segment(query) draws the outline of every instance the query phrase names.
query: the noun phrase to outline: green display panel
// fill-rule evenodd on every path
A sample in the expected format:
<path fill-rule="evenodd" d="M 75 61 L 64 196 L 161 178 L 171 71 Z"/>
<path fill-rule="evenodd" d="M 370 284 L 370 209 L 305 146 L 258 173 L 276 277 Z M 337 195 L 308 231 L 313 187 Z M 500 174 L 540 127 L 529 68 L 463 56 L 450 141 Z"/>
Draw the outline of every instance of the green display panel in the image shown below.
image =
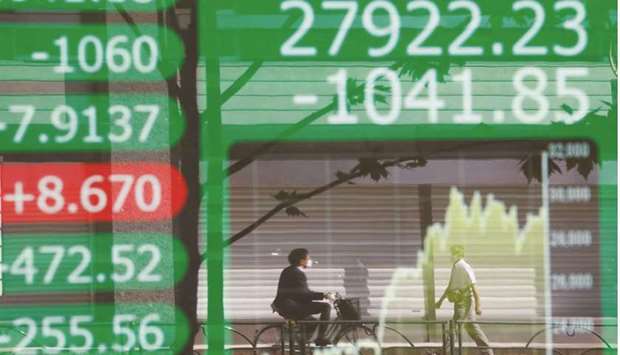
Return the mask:
<path fill-rule="evenodd" d="M 102 11 L 125 11 L 148 12 L 154 12 L 158 10 L 163 10 L 174 4 L 175 0 L 77 0 L 62 0 L 58 1 L 52 0 L 45 1 L 37 0 L 5 0 L 0 3 L 0 10 L 54 11 L 87 11 L 91 12 Z"/>
<path fill-rule="evenodd" d="M 2 348 L 25 353 L 96 353 L 101 354 L 135 352 L 164 354 L 175 353 L 174 343 L 183 342 L 187 337 L 187 320 L 171 306 L 163 304 L 153 304 L 151 305 L 123 305 L 123 311 L 111 305 L 63 305 L 31 307 L 15 306 L 3 313 L 0 340 Z M 105 314 L 108 319 L 103 321 L 98 319 L 98 314 Z"/>
<path fill-rule="evenodd" d="M 242 59 L 297 60 L 341 60 L 370 61 L 416 59 L 452 59 L 495 61 L 537 61 L 598 60 L 608 54 L 607 30 L 603 24 L 615 15 L 610 4 L 576 1 L 541 2 L 528 0 L 500 2 L 454 1 L 450 2 L 421 0 L 405 2 L 375 1 L 321 1 L 290 0 L 265 2 L 239 1 L 234 6 L 235 14 L 222 12 L 214 42 L 221 43 L 221 54 L 232 55 L 236 50 Z"/>
<path fill-rule="evenodd" d="M 128 234 L 74 235 L 9 235 L 3 237 L 3 256 L 1 265 L 3 277 L 3 291 L 5 295 L 16 295 L 43 292 L 87 292 L 93 289 L 100 291 L 115 289 L 125 291 L 167 289 L 173 288 L 176 282 L 184 275 L 187 268 L 187 257 L 180 242 L 167 235 L 147 233 L 139 234 Z M 98 258 L 95 240 L 99 243 L 106 242 L 110 245 L 109 260 Z M 111 270 L 104 273 L 100 270 Z"/>
<path fill-rule="evenodd" d="M 36 354 L 129 353 L 244 355 L 411 354 L 528 353 L 563 354 L 617 353 L 617 71 L 617 3 L 597 0 L 191 0 L 0 0 L 0 304 L 0 353 Z M 331 321 L 326 327 L 303 324 L 312 316 Z M 288 272 L 297 276 L 295 287 L 286 281 Z"/>
<path fill-rule="evenodd" d="M 99 95 L 69 95 L 65 96 L 51 95 L 28 96 L 20 95 L 0 96 L 0 111 L 4 119 L 0 124 L 0 134 L 4 135 L 1 150 L 7 152 L 30 152 L 59 151 L 78 152 L 107 150 L 112 144 L 116 150 L 135 151 L 168 149 L 176 144 L 184 132 L 185 119 L 177 103 L 162 95 L 156 95 L 128 93 L 124 95 L 114 94 L 109 96 Z"/>
<path fill-rule="evenodd" d="M 333 353 L 385 353 L 394 348 L 426 347 L 452 354 L 484 350 L 485 344 L 462 331 L 463 339 L 448 338 L 457 307 L 436 303 L 450 282 L 450 245 L 465 244 L 466 259 L 475 269 L 482 301 L 465 324 L 478 321 L 496 351 L 514 340 L 527 338 L 525 348 L 550 353 L 570 348 L 615 353 L 617 348 L 616 268 L 617 104 L 617 5 L 592 1 L 313 1 L 297 0 L 201 4 L 201 55 L 206 67 L 204 130 L 205 204 L 209 288 L 204 293 L 208 318 L 208 348 L 222 351 L 247 344 L 239 334 L 254 334 L 254 346 L 270 355 L 285 351 L 291 341 L 267 326 L 269 321 L 286 319 L 289 308 L 270 308 L 275 297 L 286 292 L 281 284 L 294 248 L 308 248 L 313 267 L 291 263 L 305 270 L 310 288 L 320 292 L 339 292 L 358 305 L 362 320 L 352 329 L 335 325 L 326 332 Z M 309 352 L 325 353 L 312 342 L 320 333 L 308 334 Z M 336 320 L 349 320 L 336 303 Z"/>
<path fill-rule="evenodd" d="M 45 66 L 44 72 L 47 78 L 58 80 L 108 80 L 113 81 L 126 80 L 146 81 L 163 80 L 173 74 L 183 62 L 184 52 L 182 43 L 176 34 L 169 29 L 147 24 L 138 26 L 120 25 L 84 25 L 78 26 L 58 24 L 15 25 L 3 24 L 0 28 L 0 35 L 7 43 L 0 52 L 0 61 L 34 64 Z"/>

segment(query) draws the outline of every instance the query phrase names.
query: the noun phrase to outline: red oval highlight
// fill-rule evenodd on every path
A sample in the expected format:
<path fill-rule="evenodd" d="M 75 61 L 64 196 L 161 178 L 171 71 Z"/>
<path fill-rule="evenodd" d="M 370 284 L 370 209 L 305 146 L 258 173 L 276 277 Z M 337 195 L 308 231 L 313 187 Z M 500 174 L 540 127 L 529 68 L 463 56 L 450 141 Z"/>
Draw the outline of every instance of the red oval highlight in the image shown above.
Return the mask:
<path fill-rule="evenodd" d="M 173 167 L 167 164 L 157 163 L 133 162 L 135 163 L 3 163 L 0 168 L 0 193 L 2 212 L 2 223 L 65 222 L 106 222 L 110 221 L 131 222 L 159 221 L 173 218 L 183 208 L 187 195 L 187 187 L 183 176 Z"/>

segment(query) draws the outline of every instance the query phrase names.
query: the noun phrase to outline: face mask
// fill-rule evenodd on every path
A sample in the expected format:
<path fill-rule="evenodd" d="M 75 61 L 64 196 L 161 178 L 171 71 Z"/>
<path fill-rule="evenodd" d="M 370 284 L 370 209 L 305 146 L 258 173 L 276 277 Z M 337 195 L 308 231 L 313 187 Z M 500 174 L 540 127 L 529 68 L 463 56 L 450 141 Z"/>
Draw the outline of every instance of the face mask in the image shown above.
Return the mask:
<path fill-rule="evenodd" d="M 305 266 L 307 267 L 305 268 L 311 268 L 313 263 L 312 259 L 309 258 L 307 261 Z"/>

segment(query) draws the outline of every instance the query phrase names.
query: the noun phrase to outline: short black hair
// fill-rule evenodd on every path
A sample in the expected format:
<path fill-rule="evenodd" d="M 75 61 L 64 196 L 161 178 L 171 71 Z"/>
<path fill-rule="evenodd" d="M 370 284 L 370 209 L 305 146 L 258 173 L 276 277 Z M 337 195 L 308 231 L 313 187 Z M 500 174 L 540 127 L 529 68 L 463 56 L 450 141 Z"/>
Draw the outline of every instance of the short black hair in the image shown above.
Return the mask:
<path fill-rule="evenodd" d="M 303 248 L 296 248 L 298 249 L 294 249 L 289 253 L 288 258 L 290 265 L 298 265 L 300 260 L 304 259 L 309 253 L 307 249 Z"/>
<path fill-rule="evenodd" d="M 453 245 L 450 249 L 451 253 L 453 256 L 464 257 L 465 253 L 465 249 L 463 245 L 460 245 L 456 244 L 458 245 Z"/>

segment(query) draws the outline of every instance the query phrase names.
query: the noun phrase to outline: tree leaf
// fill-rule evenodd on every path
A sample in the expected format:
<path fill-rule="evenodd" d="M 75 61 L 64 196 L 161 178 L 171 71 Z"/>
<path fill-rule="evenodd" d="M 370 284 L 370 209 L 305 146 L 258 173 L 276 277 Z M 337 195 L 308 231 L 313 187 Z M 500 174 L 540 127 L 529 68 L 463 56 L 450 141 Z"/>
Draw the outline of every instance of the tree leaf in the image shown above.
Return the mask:
<path fill-rule="evenodd" d="M 298 217 L 300 216 L 307 217 L 307 215 L 301 211 L 301 210 L 294 206 L 290 206 L 285 209 L 285 213 L 289 216 L 294 217 Z"/>
<path fill-rule="evenodd" d="M 445 79 L 448 74 L 451 64 L 459 65 L 459 60 L 454 58 L 447 59 L 443 58 L 439 60 L 424 61 L 419 59 L 410 59 L 396 62 L 393 67 L 399 74 L 399 76 L 408 78 L 412 81 L 418 81 L 428 70 L 433 69 L 437 71 L 437 80 L 440 82 L 445 82 Z"/>
<path fill-rule="evenodd" d="M 290 197 L 290 194 L 287 192 L 283 190 L 280 190 L 277 194 L 273 195 L 274 198 L 279 201 L 283 202 L 287 201 Z"/>
<path fill-rule="evenodd" d="M 374 181 L 378 181 L 382 178 L 388 178 L 389 173 L 385 167 L 381 165 L 381 164 L 377 159 L 367 158 L 358 159 L 359 163 L 355 170 L 359 170 L 362 176 L 369 176 Z"/>
<path fill-rule="evenodd" d="M 572 169 L 577 168 L 577 172 L 585 179 L 587 180 L 590 174 L 593 170 L 595 165 L 598 165 L 598 163 L 593 156 L 585 158 L 572 158 L 566 159 L 566 165 L 567 171 L 574 170 Z"/>
<path fill-rule="evenodd" d="M 581 176 L 582 175 L 587 181 L 589 175 L 592 171 L 594 167 L 594 163 L 592 159 L 586 159 L 581 159 L 579 163 L 578 162 L 577 170 Z"/>
<path fill-rule="evenodd" d="M 569 158 L 571 159 L 566 159 L 567 169 L 567 171 L 569 171 L 576 167 L 578 164 L 578 159 Z"/>
<path fill-rule="evenodd" d="M 335 175 L 336 175 L 337 179 L 342 180 L 346 179 L 349 175 L 350 174 L 347 174 L 341 171 L 337 171 Z"/>
<path fill-rule="evenodd" d="M 561 107 L 564 111 L 570 114 L 571 114 L 575 111 L 570 106 L 566 104 L 562 104 Z"/>
<path fill-rule="evenodd" d="M 525 157 L 520 160 L 520 169 L 527 179 L 529 184 L 534 179 L 538 181 L 538 182 L 542 182 L 542 161 L 541 156 L 537 154 L 533 154 Z M 556 173 L 561 173 L 562 171 L 559 165 L 552 159 L 548 159 L 548 177 Z"/>
<path fill-rule="evenodd" d="M 298 194 L 296 190 L 292 192 L 287 192 L 283 190 L 281 190 L 276 194 L 272 196 L 277 200 L 281 202 L 286 202 L 297 199 L 300 195 Z"/>
<path fill-rule="evenodd" d="M 365 98 L 364 97 L 363 85 L 358 85 L 357 80 L 349 78 L 346 85 L 347 91 L 347 99 L 348 109 L 350 110 L 351 106 L 354 106 L 363 102 Z"/>
<path fill-rule="evenodd" d="M 404 165 L 406 169 L 411 169 L 421 167 L 423 167 L 427 165 L 427 160 L 424 158 L 415 158 L 410 161 L 407 161 Z"/>

